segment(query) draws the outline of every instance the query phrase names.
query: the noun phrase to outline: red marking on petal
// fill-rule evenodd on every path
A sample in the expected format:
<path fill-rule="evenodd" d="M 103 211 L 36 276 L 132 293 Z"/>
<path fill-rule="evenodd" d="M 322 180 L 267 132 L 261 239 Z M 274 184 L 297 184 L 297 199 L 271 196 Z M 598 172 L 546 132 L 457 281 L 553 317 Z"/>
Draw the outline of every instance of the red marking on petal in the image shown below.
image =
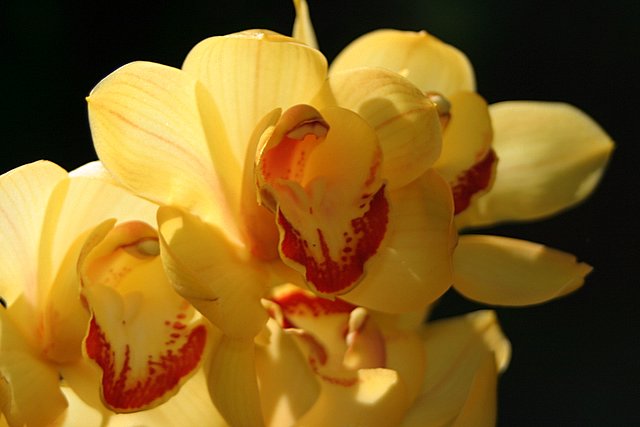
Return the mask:
<path fill-rule="evenodd" d="M 176 350 L 168 349 L 161 354 L 148 356 L 147 367 L 147 375 L 139 379 L 130 378 L 132 368 L 130 364 L 130 348 L 127 344 L 124 349 L 124 360 L 121 366 L 116 366 L 115 351 L 93 316 L 85 343 L 87 355 L 99 365 L 103 373 L 102 378 L 102 395 L 105 405 L 117 412 L 129 412 L 147 408 L 174 391 L 179 384 L 181 379 L 189 374 L 198 366 L 204 350 L 207 336 L 206 328 L 202 325 L 197 326 L 191 330 L 182 346 Z M 167 346 L 175 342 L 168 340 Z"/>
<path fill-rule="evenodd" d="M 319 292 L 327 294 L 338 294 L 346 292 L 361 279 L 364 273 L 364 265 L 377 251 L 384 237 L 387 230 L 389 206 L 382 186 L 369 201 L 369 208 L 362 216 L 351 220 L 349 232 L 343 233 L 344 246 L 337 261 L 332 258 L 322 230 L 317 229 L 318 238 L 323 260 L 317 260 L 308 248 L 308 243 L 286 218 L 280 210 L 276 218 L 283 232 L 280 248 L 283 256 L 305 267 L 305 278 Z"/>
<path fill-rule="evenodd" d="M 493 171 L 497 156 L 493 150 L 489 150 L 485 156 L 480 161 L 476 163 L 469 169 L 459 175 L 452 187 L 456 215 L 468 208 L 471 202 L 472 197 L 477 193 L 488 188 L 492 180 Z"/>
<path fill-rule="evenodd" d="M 297 292 L 291 292 L 281 296 L 276 297 L 274 300 L 281 308 L 284 319 L 284 328 L 291 328 L 296 327 L 287 316 L 300 315 L 310 315 L 314 317 L 318 317 L 324 315 L 344 313 L 350 313 L 356 306 L 340 299 L 331 300 L 307 294 L 306 292 L 301 291 Z"/>

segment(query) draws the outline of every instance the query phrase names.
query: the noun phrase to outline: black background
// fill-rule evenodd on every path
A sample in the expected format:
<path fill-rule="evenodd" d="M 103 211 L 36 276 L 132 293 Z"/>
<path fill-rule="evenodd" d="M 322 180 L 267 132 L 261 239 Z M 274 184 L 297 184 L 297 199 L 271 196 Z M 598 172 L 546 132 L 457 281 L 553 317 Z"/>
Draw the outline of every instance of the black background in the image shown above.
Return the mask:
<path fill-rule="evenodd" d="M 516 1 L 382 1 L 336 2 L 309 0 L 321 49 L 330 60 L 352 39 L 368 31 L 383 27 L 412 30 L 424 29 L 464 51 L 475 66 L 479 92 L 491 103 L 510 99 L 566 101 L 586 111 L 607 130 L 617 144 L 610 167 L 596 193 L 579 207 L 542 222 L 497 227 L 489 232 L 541 242 L 572 253 L 595 267 L 584 288 L 571 296 L 540 306 L 515 309 L 498 309 L 500 321 L 513 346 L 513 362 L 500 381 L 499 420 L 501 426 L 640 426 L 640 359 L 638 293 L 638 240 L 637 139 L 631 137 L 638 124 L 639 1 L 611 0 L 603 2 Z M 89 1 L 83 2 L 6 0 L 0 4 L 2 64 L 0 68 L 2 133 L 0 148 L 1 172 L 40 158 L 51 159 L 69 170 L 95 158 L 87 123 L 84 97 L 100 79 L 122 64 L 135 60 L 148 60 L 178 67 L 191 47 L 202 38 L 253 28 L 268 28 L 288 35 L 293 21 L 293 7 L 287 0 L 243 1 Z M 435 312 L 438 317 L 466 312 L 481 307 L 449 293 Z"/>

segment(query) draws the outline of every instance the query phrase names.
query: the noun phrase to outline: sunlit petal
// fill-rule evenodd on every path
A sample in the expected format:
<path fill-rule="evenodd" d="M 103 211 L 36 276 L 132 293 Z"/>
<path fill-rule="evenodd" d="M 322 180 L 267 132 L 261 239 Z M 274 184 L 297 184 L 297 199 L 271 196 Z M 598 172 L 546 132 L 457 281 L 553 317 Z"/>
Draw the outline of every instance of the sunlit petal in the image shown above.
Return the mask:
<path fill-rule="evenodd" d="M 441 144 L 441 136 L 438 115 L 434 106 L 424 94 L 403 77 L 383 69 L 375 68 L 360 68 L 337 73 L 332 73 L 323 90 L 313 103 L 320 106 L 335 104 L 357 112 L 361 116 L 375 129 L 383 154 L 383 177 L 388 180 L 389 189 L 393 189 L 405 185 L 420 176 L 430 167 L 440 154 Z"/>
<path fill-rule="evenodd" d="M 314 30 L 310 19 L 308 6 L 306 0 L 294 0 L 294 4 L 296 12 L 296 16 L 293 27 L 293 32 L 292 37 L 312 47 L 317 49 L 318 46 Z"/>
<path fill-rule="evenodd" d="M 287 110 L 272 130 L 265 134 L 263 144 L 259 147 L 256 171 L 261 202 L 277 214 L 276 220 L 280 231 L 280 254 L 284 262 L 301 273 L 312 287 L 320 293 L 331 295 L 341 294 L 356 285 L 362 277 L 365 263 L 376 253 L 386 233 L 388 204 L 380 174 L 381 154 L 375 133 L 367 123 L 351 111 L 336 107 L 328 107 L 321 113 L 305 104 Z"/>
<path fill-rule="evenodd" d="M 448 96 L 460 90 L 475 90 L 475 80 L 472 67 L 467 58 L 463 53 L 454 47 L 443 42 L 424 31 L 418 32 L 413 32 L 384 29 L 366 34 L 355 40 L 338 55 L 331 66 L 331 73 L 362 66 L 379 66 L 404 75 L 422 91 L 435 91 Z"/>
<path fill-rule="evenodd" d="M 495 425 L 496 407 L 496 374 L 507 366 L 510 356 L 510 344 L 501 332 L 494 313 L 489 311 L 480 311 L 463 316 L 431 323 L 425 327 L 424 342 L 427 364 L 421 396 L 409 411 L 402 426 L 447 426 L 451 425 L 460 426 L 472 425 L 491 426 Z M 474 421 L 470 424 L 464 424 L 470 420 Z"/>
<path fill-rule="evenodd" d="M 499 159 L 494 185 L 489 193 L 479 199 L 460 220 L 460 224 L 466 226 L 490 225 L 500 221 L 537 219 L 551 215 L 579 203 L 589 195 L 600 180 L 613 148 L 613 143 L 606 133 L 588 116 L 574 107 L 560 103 L 528 102 L 505 102 L 490 106 L 490 110 L 494 131 L 494 148 Z"/>
<path fill-rule="evenodd" d="M 256 374 L 255 357 L 255 346 L 253 338 L 235 338 L 224 336 L 216 346 L 208 372 L 208 384 L 211 397 L 217 408 L 230 426 L 244 426 L 259 427 L 264 425 L 262 414 Z"/>
<path fill-rule="evenodd" d="M 467 298 L 490 304 L 516 306 L 541 303 L 567 294 L 582 286 L 585 277 L 592 269 L 589 265 L 577 262 L 573 255 L 530 242 L 505 237 L 476 235 L 461 236 L 454 257 L 455 288 Z"/>
<path fill-rule="evenodd" d="M 268 317 L 260 301 L 266 291 L 266 285 L 264 276 L 239 248 L 230 243 L 219 230 L 193 216 L 174 208 L 165 207 L 159 210 L 158 217 L 162 259 L 168 275 L 175 289 L 213 323 L 229 336 L 241 338 L 254 337 L 263 327 Z"/>
<path fill-rule="evenodd" d="M 117 180 L 137 194 L 161 204 L 178 204 L 212 222 L 226 225 L 227 232 L 234 233 L 232 215 L 228 210 L 226 188 L 222 183 L 239 177 L 240 170 L 227 155 L 224 168 L 215 168 L 215 161 L 223 162 L 218 154 L 228 152 L 226 139 L 217 108 L 207 92 L 194 78 L 179 70 L 153 63 L 135 62 L 122 67 L 101 81 L 93 90 L 88 99 L 90 124 L 95 148 L 102 162 Z"/>
<path fill-rule="evenodd" d="M 203 83 L 220 106 L 224 106 L 220 111 L 232 149 L 232 156 L 239 165 L 243 164 L 251 133 L 262 117 L 275 108 L 286 108 L 307 101 L 319 90 L 326 76 L 326 61 L 320 52 L 291 38 L 267 31 L 253 30 L 227 36 L 213 37 L 200 42 L 190 52 L 183 65 L 183 69 Z"/>
<path fill-rule="evenodd" d="M 11 309 L 7 310 L 0 308 L 0 410 L 4 415 L 11 426 L 21 426 L 26 425 L 40 427 L 48 426 L 67 406 L 66 401 L 59 388 L 59 375 L 55 368 L 43 361 L 39 354 L 31 347 L 22 335 L 11 317 Z"/>
<path fill-rule="evenodd" d="M 130 412 L 156 406 L 175 394 L 181 385 L 195 370 L 201 362 L 207 339 L 207 330 L 203 325 L 191 322 L 195 311 L 186 301 L 176 294 L 165 276 L 160 257 L 156 233 L 150 226 L 138 222 L 128 222 L 111 229 L 100 230 L 106 235 L 99 241 L 90 238 L 79 261 L 84 297 L 92 314 L 85 342 L 86 355 L 102 369 L 102 398 L 106 406 L 117 412 Z"/>
<path fill-rule="evenodd" d="M 453 282 L 452 274 L 451 255 L 455 244 L 456 234 L 453 224 L 453 203 L 449 186 L 438 174 L 430 170 L 420 179 L 409 185 L 389 193 L 390 202 L 389 221 L 389 235 L 378 253 L 367 266 L 366 275 L 362 282 L 351 291 L 341 296 L 345 300 L 357 305 L 389 313 L 399 313 L 422 310 L 446 291 Z"/>
<path fill-rule="evenodd" d="M 53 163 L 40 161 L 22 166 L 4 174 L 0 178 L 0 259 L 0 295 L 8 306 L 23 292 L 32 304 L 37 304 L 46 292 L 46 282 L 39 280 L 38 271 L 41 234 L 51 194 L 56 187 L 65 185 L 66 171 Z M 50 275 L 49 266 L 43 265 L 44 274 Z M 39 285 L 45 288 L 39 290 Z"/>

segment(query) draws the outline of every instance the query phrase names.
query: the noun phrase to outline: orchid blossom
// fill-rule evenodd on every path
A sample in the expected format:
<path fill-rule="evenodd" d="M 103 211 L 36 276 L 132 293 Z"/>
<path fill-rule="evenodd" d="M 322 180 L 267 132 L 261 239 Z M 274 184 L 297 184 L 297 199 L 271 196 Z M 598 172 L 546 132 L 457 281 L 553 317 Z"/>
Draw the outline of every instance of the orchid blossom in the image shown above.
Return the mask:
<path fill-rule="evenodd" d="M 331 67 L 331 75 L 338 75 L 363 66 L 377 66 L 403 75 L 434 100 L 440 112 L 443 135 L 443 150 L 434 168 L 450 183 L 455 201 L 456 223 L 459 229 L 488 226 L 507 221 L 530 221 L 553 215 L 582 201 L 591 193 L 601 178 L 613 148 L 611 139 L 593 120 L 575 107 L 563 103 L 512 101 L 489 105 L 476 93 L 473 68 L 463 53 L 424 31 L 416 32 L 389 30 L 378 30 L 356 39 L 337 56 Z M 574 256 L 536 243 L 505 237 L 465 234 L 460 236 L 454 258 L 454 288 L 468 298 L 489 304 L 517 306 L 540 303 L 569 293 L 581 286 L 592 267 L 577 261 Z"/>
<path fill-rule="evenodd" d="M 510 346 L 500 330 L 493 312 L 487 311 L 435 322 L 424 325 L 422 316 L 384 314 L 338 300 L 332 301 L 318 297 L 297 287 L 285 285 L 274 289 L 271 298 L 265 302 L 272 317 L 268 323 L 268 332 L 258 339 L 257 364 L 262 394 L 262 403 L 267 425 L 274 426 L 306 425 L 313 426 L 327 425 L 406 426 L 464 425 L 490 426 L 495 424 L 496 377 L 498 372 L 506 368 L 510 355 Z"/>
<path fill-rule="evenodd" d="M 0 294 L 3 306 L 0 311 L 0 410 L 9 426 L 26 426 L 64 425 L 70 414 L 66 409 L 70 401 L 81 399 L 95 408 L 97 417 L 105 420 L 114 412 L 130 412 L 161 404 L 177 392 L 181 384 L 197 370 L 205 353 L 208 331 L 201 321 L 194 321 L 195 310 L 174 292 L 163 272 L 158 251 L 157 233 L 146 223 L 154 221 L 157 207 L 101 180 L 86 176 L 92 167 L 82 168 L 69 174 L 55 164 L 41 161 L 20 167 L 0 176 L 0 228 L 3 238 L 0 244 Z"/>
<path fill-rule="evenodd" d="M 119 185 L 159 205 L 158 224 L 163 264 L 176 290 L 189 301 L 224 334 L 211 359 L 209 386 L 214 403 L 232 425 L 261 425 L 253 339 L 264 327 L 269 317 L 261 302 L 272 285 L 290 282 L 330 299 L 338 298 L 364 307 L 392 313 L 423 310 L 445 292 L 452 283 L 452 253 L 456 239 L 453 223 L 453 203 L 447 183 L 431 168 L 440 153 L 441 135 L 436 104 L 403 77 L 389 71 L 374 69 L 358 70 L 337 79 L 327 78 L 327 62 L 320 52 L 289 37 L 260 29 L 206 39 L 192 49 L 181 69 L 145 62 L 127 64 L 99 82 L 88 98 L 91 131 L 98 156 Z"/>

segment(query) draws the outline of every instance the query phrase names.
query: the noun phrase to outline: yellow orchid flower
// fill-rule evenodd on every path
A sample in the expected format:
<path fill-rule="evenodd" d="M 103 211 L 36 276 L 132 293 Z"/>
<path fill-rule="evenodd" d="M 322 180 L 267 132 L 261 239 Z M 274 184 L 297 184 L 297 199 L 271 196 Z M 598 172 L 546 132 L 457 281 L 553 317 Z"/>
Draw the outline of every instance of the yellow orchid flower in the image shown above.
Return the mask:
<path fill-rule="evenodd" d="M 112 411 L 127 412 L 158 405 L 176 393 L 180 385 L 197 369 L 204 354 L 208 331 L 204 326 L 193 322 L 194 309 L 174 292 L 163 273 L 155 231 L 143 222 L 153 222 L 157 207 L 101 180 L 91 177 L 92 166 L 82 168 L 69 174 L 55 164 L 42 161 L 20 167 L 0 176 L 0 228 L 3 238 L 0 244 L 0 295 L 3 305 L 0 312 L 0 408 L 9 426 L 44 426 L 63 421 L 67 416 L 68 396 L 75 394 L 93 405 L 105 419 Z M 116 225 L 113 217 L 123 222 Z"/>
<path fill-rule="evenodd" d="M 511 346 L 501 333 L 493 312 L 485 311 L 423 325 L 422 316 L 388 315 L 373 311 L 338 300 L 332 301 L 318 297 L 299 288 L 287 285 L 274 289 L 271 299 L 265 303 L 272 317 L 268 323 L 268 332 L 258 340 L 256 358 L 266 424 L 272 426 L 305 425 L 427 426 L 446 425 L 494 425 L 496 414 L 496 374 L 507 367 Z"/>
<path fill-rule="evenodd" d="M 435 167 L 451 185 L 455 201 L 456 223 L 459 228 L 494 225 L 499 222 L 533 220 L 550 216 L 581 202 L 591 193 L 601 178 L 614 145 L 607 135 L 592 119 L 576 108 L 564 103 L 512 101 L 489 106 L 475 91 L 475 79 L 472 66 L 463 53 L 424 31 L 377 30 L 355 40 L 338 55 L 330 67 L 332 75 L 363 66 L 377 66 L 402 74 L 433 99 L 440 111 L 443 130 L 443 149 Z M 540 303 L 566 294 L 581 286 L 591 267 L 577 262 L 574 256 L 532 242 L 495 236 L 461 235 L 454 256 L 455 289 L 467 297 L 481 302 L 498 305 L 524 305 Z"/>

